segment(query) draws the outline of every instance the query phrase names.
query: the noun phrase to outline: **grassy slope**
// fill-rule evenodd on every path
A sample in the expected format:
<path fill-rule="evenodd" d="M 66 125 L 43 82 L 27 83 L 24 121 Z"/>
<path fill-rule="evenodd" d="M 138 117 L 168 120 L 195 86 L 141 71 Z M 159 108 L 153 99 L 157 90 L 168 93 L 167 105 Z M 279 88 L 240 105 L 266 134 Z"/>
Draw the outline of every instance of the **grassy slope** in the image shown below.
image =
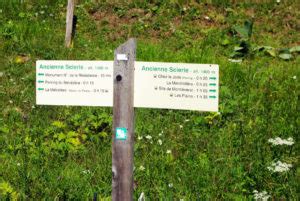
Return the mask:
<path fill-rule="evenodd" d="M 34 84 L 35 80 L 35 60 L 40 59 L 62 59 L 113 60 L 113 49 L 130 37 L 137 37 L 138 41 L 137 59 L 141 61 L 156 61 L 206 63 L 216 63 L 220 65 L 220 114 L 183 111 L 144 109 L 136 109 L 135 180 L 135 198 L 143 191 L 152 200 L 160 198 L 194 200 L 198 198 L 202 200 L 213 199 L 234 200 L 251 199 L 253 190 L 266 191 L 276 199 L 296 200 L 299 195 L 298 141 L 299 125 L 299 117 L 297 113 L 299 90 L 299 55 L 290 61 L 285 61 L 259 53 L 247 55 L 243 62 L 239 64 L 228 62 L 228 56 L 232 51 L 238 39 L 230 34 L 231 25 L 241 24 L 247 19 L 254 19 L 253 35 L 251 42 L 251 46 L 265 45 L 280 48 L 299 45 L 299 14 L 296 3 L 267 4 L 196 4 L 138 3 L 94 4 L 82 2 L 76 9 L 78 20 L 77 33 L 73 49 L 69 50 L 63 48 L 65 5 L 58 2 L 54 3 L 43 1 L 39 4 L 18 4 L 0 1 L 0 72 L 4 73 L 0 80 L 0 189 L 0 197 L 6 195 L 40 199 L 44 197 L 78 199 L 92 198 L 95 192 L 102 198 L 111 196 L 111 108 L 55 107 L 35 106 Z M 279 160 L 293 164 L 293 168 L 287 173 L 272 173 L 266 169 L 274 161 Z M 293 137 L 297 143 L 291 147 L 272 147 L 266 140 L 279 136 L 284 138 Z M 15 61 L 18 55 L 23 55 L 22 59 L 29 60 L 25 62 Z M 220 44 L 227 38 L 230 43 L 226 47 Z M 152 136 L 151 140 L 144 138 L 148 135 Z M 167 150 L 171 150 L 171 154 L 166 154 Z M 157 144 L 160 138 L 162 145 Z"/>

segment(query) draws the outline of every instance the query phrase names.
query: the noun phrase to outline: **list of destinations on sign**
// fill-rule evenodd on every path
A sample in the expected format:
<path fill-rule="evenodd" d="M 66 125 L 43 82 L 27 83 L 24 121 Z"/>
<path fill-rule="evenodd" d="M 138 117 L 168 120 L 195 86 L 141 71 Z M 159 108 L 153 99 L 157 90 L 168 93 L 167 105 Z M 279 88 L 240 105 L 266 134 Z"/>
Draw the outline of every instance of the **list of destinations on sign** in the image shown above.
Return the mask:
<path fill-rule="evenodd" d="M 146 62 L 137 62 L 135 69 L 135 91 L 134 106 L 137 107 L 162 108 L 190 110 L 209 111 L 218 111 L 218 97 L 219 75 L 219 69 L 218 65 L 200 64 L 172 63 Z"/>
<path fill-rule="evenodd" d="M 113 63 L 110 61 L 49 61 L 46 60 L 42 61 L 37 61 L 36 66 L 36 103 L 42 105 L 62 105 L 85 106 L 112 106 L 113 82 L 112 74 L 113 72 Z"/>
<path fill-rule="evenodd" d="M 219 65 L 201 64 L 173 63 L 147 62 L 135 62 L 134 87 L 134 107 L 193 110 L 204 111 L 218 111 L 219 89 Z M 57 105 L 92 106 L 113 106 L 113 61 L 45 61 L 37 61 L 36 90 L 36 100 L 38 105 Z"/>

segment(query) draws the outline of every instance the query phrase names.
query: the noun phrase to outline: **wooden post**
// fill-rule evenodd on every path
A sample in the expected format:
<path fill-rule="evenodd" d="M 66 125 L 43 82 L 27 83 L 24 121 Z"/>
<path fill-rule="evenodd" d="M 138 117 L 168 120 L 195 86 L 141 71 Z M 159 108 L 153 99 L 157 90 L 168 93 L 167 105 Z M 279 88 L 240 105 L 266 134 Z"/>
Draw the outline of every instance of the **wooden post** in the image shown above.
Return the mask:
<path fill-rule="evenodd" d="M 68 0 L 67 12 L 66 19 L 66 29 L 65 42 L 65 46 L 68 48 L 70 48 L 72 43 L 72 35 L 74 32 L 73 28 L 74 28 L 73 20 L 74 16 L 75 0 Z"/>
<path fill-rule="evenodd" d="M 114 80 L 113 105 L 113 126 L 112 149 L 112 201 L 133 201 L 133 156 L 134 134 L 134 66 L 136 55 L 136 43 L 135 39 L 129 39 L 128 41 L 120 46 L 115 50 L 114 69 L 114 74 L 113 72 Z"/>

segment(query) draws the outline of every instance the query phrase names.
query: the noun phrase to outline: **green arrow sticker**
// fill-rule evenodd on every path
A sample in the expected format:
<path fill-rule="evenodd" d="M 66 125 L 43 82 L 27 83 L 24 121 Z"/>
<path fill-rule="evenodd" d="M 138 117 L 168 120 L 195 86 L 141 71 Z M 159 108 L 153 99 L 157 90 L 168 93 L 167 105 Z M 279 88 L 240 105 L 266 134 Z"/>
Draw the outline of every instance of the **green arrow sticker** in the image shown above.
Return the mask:
<path fill-rule="evenodd" d="M 118 140 L 126 140 L 127 138 L 127 132 L 128 132 L 126 128 L 118 127 L 116 128 L 115 139 Z"/>

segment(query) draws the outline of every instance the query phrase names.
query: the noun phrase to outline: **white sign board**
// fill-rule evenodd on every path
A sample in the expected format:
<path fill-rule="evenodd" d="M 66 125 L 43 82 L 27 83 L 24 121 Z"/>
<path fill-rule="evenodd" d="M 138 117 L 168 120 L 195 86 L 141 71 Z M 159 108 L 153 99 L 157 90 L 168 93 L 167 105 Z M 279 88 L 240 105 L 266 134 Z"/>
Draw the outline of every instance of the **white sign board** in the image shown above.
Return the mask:
<path fill-rule="evenodd" d="M 175 63 L 142 62 L 137 62 L 135 68 L 135 88 L 134 107 L 158 108 L 179 109 L 187 110 L 210 111 L 218 111 L 218 102 L 219 70 L 218 65 L 197 64 Z"/>
<path fill-rule="evenodd" d="M 144 62 L 135 62 L 134 99 L 134 107 L 176 109 L 206 111 L 218 111 L 219 75 L 219 70 L 218 65 L 200 64 L 172 63 Z M 36 100 L 38 105 L 63 105 L 86 106 L 113 106 L 113 61 L 37 61 L 36 94 Z"/>
<path fill-rule="evenodd" d="M 112 76 L 113 70 L 113 61 L 46 61 L 37 61 L 36 66 L 36 103 L 39 105 L 62 105 L 85 106 L 112 106 L 113 88 L 113 80 Z"/>

